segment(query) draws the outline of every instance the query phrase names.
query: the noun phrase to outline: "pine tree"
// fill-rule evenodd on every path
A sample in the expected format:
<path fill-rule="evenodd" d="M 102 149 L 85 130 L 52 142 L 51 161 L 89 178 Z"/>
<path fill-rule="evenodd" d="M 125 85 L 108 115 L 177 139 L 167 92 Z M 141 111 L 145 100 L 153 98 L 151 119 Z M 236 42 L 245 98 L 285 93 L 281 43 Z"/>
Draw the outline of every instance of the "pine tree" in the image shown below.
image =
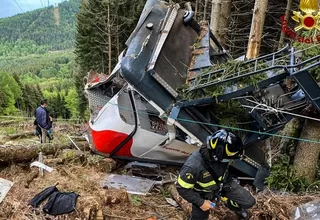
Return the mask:
<path fill-rule="evenodd" d="M 20 80 L 19 76 L 17 74 L 13 74 L 13 77 L 16 82 L 18 85 L 21 91 L 21 95 L 16 99 L 16 105 L 15 103 L 16 108 L 20 110 L 20 111 L 22 110 L 23 96 L 23 85 Z"/>
<path fill-rule="evenodd" d="M 75 84 L 77 92 L 79 99 L 79 107 L 80 115 L 83 116 L 85 111 L 85 107 L 87 103 L 87 101 L 83 93 L 83 79 L 91 67 L 91 62 L 94 58 L 91 53 L 92 47 L 92 43 L 91 39 L 93 39 L 94 31 L 92 21 L 92 17 L 89 12 L 89 5 L 86 0 L 82 0 L 79 13 L 77 15 L 77 24 L 76 43 L 76 47 L 75 51 L 76 55 L 76 61 L 77 65 L 74 71 Z"/>
<path fill-rule="evenodd" d="M 74 74 L 76 86 L 76 90 L 78 95 L 80 107 L 80 116 L 84 116 L 85 108 L 86 110 L 87 101 L 84 95 L 83 90 L 84 78 L 90 70 L 91 70 L 101 73 L 109 74 L 116 63 L 119 53 L 123 50 L 126 40 L 134 29 L 144 5 L 145 0 L 130 1 L 128 0 L 83 0 L 80 7 L 80 11 L 77 16 L 76 50 L 75 48 L 77 67 Z"/>

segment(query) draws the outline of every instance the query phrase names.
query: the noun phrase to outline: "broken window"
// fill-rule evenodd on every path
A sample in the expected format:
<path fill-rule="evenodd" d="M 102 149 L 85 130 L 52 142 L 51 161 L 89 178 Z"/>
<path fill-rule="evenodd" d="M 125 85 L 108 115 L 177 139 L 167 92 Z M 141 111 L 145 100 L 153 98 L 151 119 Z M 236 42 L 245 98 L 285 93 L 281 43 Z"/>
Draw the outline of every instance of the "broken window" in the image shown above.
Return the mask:
<path fill-rule="evenodd" d="M 162 120 L 159 117 L 160 112 L 155 108 L 143 97 L 138 93 L 135 91 L 134 93 L 134 97 L 139 120 L 141 128 L 161 135 L 166 135 L 167 131 L 166 123 Z"/>

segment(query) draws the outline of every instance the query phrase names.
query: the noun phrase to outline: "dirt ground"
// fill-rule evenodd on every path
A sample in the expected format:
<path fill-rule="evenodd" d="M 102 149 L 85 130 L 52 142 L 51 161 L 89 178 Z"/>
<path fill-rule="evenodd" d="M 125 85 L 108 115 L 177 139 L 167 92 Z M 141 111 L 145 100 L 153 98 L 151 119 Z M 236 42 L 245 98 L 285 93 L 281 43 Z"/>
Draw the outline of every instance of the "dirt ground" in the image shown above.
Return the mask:
<path fill-rule="evenodd" d="M 167 203 L 166 198 L 171 198 L 166 186 L 153 188 L 149 195 L 143 196 L 127 194 L 123 190 L 105 189 L 102 186 L 102 182 L 107 173 L 102 164 L 78 160 L 72 160 L 66 162 L 54 164 L 46 164 L 55 169 L 50 173 L 45 171 L 43 176 L 40 175 L 32 180 L 28 186 L 27 181 L 37 168 L 30 168 L 30 163 L 26 163 L 3 165 L 0 168 L 0 177 L 14 182 L 13 186 L 3 201 L 0 205 L 0 219 L 19 219 L 23 220 L 36 219 L 40 220 L 49 219 L 107 219 L 158 220 L 162 219 L 173 220 L 184 220 L 189 218 L 180 207 L 175 207 Z M 286 194 L 282 195 L 266 190 L 256 196 L 257 203 L 251 211 L 253 215 L 252 219 L 260 220 L 287 219 L 292 219 L 294 209 L 300 205 L 320 198 L 319 195 L 292 195 Z M 62 215 L 56 217 L 45 214 L 42 210 L 42 206 L 46 201 L 37 209 L 32 209 L 27 202 L 44 189 L 55 184 L 61 192 L 74 192 L 80 195 L 77 201 L 76 210 L 70 214 Z M 84 127 L 74 126 L 64 123 L 59 123 L 55 128 L 59 131 L 54 134 L 55 138 L 55 143 L 59 142 L 63 143 L 67 141 L 66 135 L 80 135 Z M 6 144 L 5 137 L 10 134 L 33 129 L 32 122 L 20 122 L 13 125 L 1 126 L 0 131 L 0 144 Z M 222 207 L 212 211 L 213 219 L 236 219 L 233 213 Z M 11 140 L 9 144 L 25 143 L 38 141 L 35 136 L 31 136 L 15 140 Z M 118 161 L 117 169 L 112 172 L 120 173 L 124 172 L 123 166 L 125 162 Z M 95 155 L 85 154 L 91 158 L 95 158 Z M 93 212 L 93 210 L 101 210 L 101 212 Z M 57 157 L 62 154 L 57 154 L 52 157 Z"/>

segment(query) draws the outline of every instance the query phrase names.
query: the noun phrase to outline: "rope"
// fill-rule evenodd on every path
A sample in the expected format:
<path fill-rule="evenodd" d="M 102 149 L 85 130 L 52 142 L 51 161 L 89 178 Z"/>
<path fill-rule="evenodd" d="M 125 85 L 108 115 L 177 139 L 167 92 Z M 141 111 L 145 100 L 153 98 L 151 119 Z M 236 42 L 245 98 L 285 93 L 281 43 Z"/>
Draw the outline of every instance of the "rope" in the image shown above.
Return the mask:
<path fill-rule="evenodd" d="M 27 4 L 29 9 L 32 10 L 32 9 L 27 1 L 28 0 L 25 0 L 26 4 Z"/>
<path fill-rule="evenodd" d="M 220 124 L 216 124 L 203 122 L 196 121 L 182 118 L 177 118 L 176 120 L 181 122 L 185 122 L 189 123 L 206 125 L 215 127 L 219 127 L 232 130 L 248 132 L 251 133 L 255 133 L 261 135 L 266 135 L 272 137 L 276 137 L 283 138 L 300 141 L 318 144 L 320 144 L 320 141 L 302 138 L 298 138 L 289 136 L 282 135 L 269 133 L 267 132 L 258 131 L 246 129 L 235 127 L 229 126 L 225 126 Z M 135 112 L 131 109 L 111 102 L 108 102 L 108 104 L 116 106 L 119 108 L 123 109 L 132 113 Z M 140 113 L 138 109 L 137 112 L 139 116 L 143 115 L 147 115 L 146 116 L 147 119 L 149 114 L 153 116 L 158 117 L 160 116 L 157 114 L 141 112 Z M 7 116 L 0 116 L 0 118 L 27 118 L 32 119 L 32 117 L 27 117 Z M 56 119 L 57 121 L 59 120 L 63 121 L 64 120 L 68 121 L 77 120 L 79 119 Z M 170 118 L 168 116 L 163 116 L 162 118 L 166 119 Z"/>
<path fill-rule="evenodd" d="M 182 118 L 177 118 L 176 120 L 181 122 L 185 122 L 189 123 L 206 125 L 215 127 L 219 127 L 232 130 L 241 131 L 252 133 L 255 133 L 261 135 L 267 135 L 267 136 L 283 138 L 289 139 L 306 142 L 318 144 L 320 144 L 320 141 L 316 140 L 307 139 L 303 138 L 299 138 L 288 136 L 278 134 L 274 134 L 266 132 L 252 130 L 235 127 L 230 126 L 226 126 L 218 124 L 209 123 L 196 121 Z M 133 112 L 134 111 L 128 108 L 114 103 L 109 102 L 108 104 L 116 106 L 127 111 Z M 157 114 L 141 112 L 140 113 L 138 109 L 137 112 L 139 116 L 144 115 L 150 115 L 158 117 L 160 116 Z M 167 119 L 170 117 L 166 116 L 161 117 Z"/>
<path fill-rule="evenodd" d="M 20 6 L 16 1 L 17 0 L 13 0 L 23 13 L 24 13 L 24 12 Z"/>
<path fill-rule="evenodd" d="M 34 120 L 35 118 L 36 117 L 32 117 L 16 116 L 0 116 L 0 118 L 5 118 L 20 119 L 25 119 Z M 79 119 L 53 119 L 56 121 L 79 121 Z"/>

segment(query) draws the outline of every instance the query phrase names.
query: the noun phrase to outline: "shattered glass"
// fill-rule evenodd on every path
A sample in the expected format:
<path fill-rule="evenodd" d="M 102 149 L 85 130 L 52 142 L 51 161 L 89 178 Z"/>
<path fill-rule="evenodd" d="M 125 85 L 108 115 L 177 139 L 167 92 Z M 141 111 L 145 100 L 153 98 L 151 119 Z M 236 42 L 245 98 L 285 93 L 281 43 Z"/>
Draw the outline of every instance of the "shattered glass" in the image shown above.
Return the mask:
<path fill-rule="evenodd" d="M 298 206 L 295 211 L 294 220 L 320 220 L 320 201 L 313 201 L 308 203 Z"/>

